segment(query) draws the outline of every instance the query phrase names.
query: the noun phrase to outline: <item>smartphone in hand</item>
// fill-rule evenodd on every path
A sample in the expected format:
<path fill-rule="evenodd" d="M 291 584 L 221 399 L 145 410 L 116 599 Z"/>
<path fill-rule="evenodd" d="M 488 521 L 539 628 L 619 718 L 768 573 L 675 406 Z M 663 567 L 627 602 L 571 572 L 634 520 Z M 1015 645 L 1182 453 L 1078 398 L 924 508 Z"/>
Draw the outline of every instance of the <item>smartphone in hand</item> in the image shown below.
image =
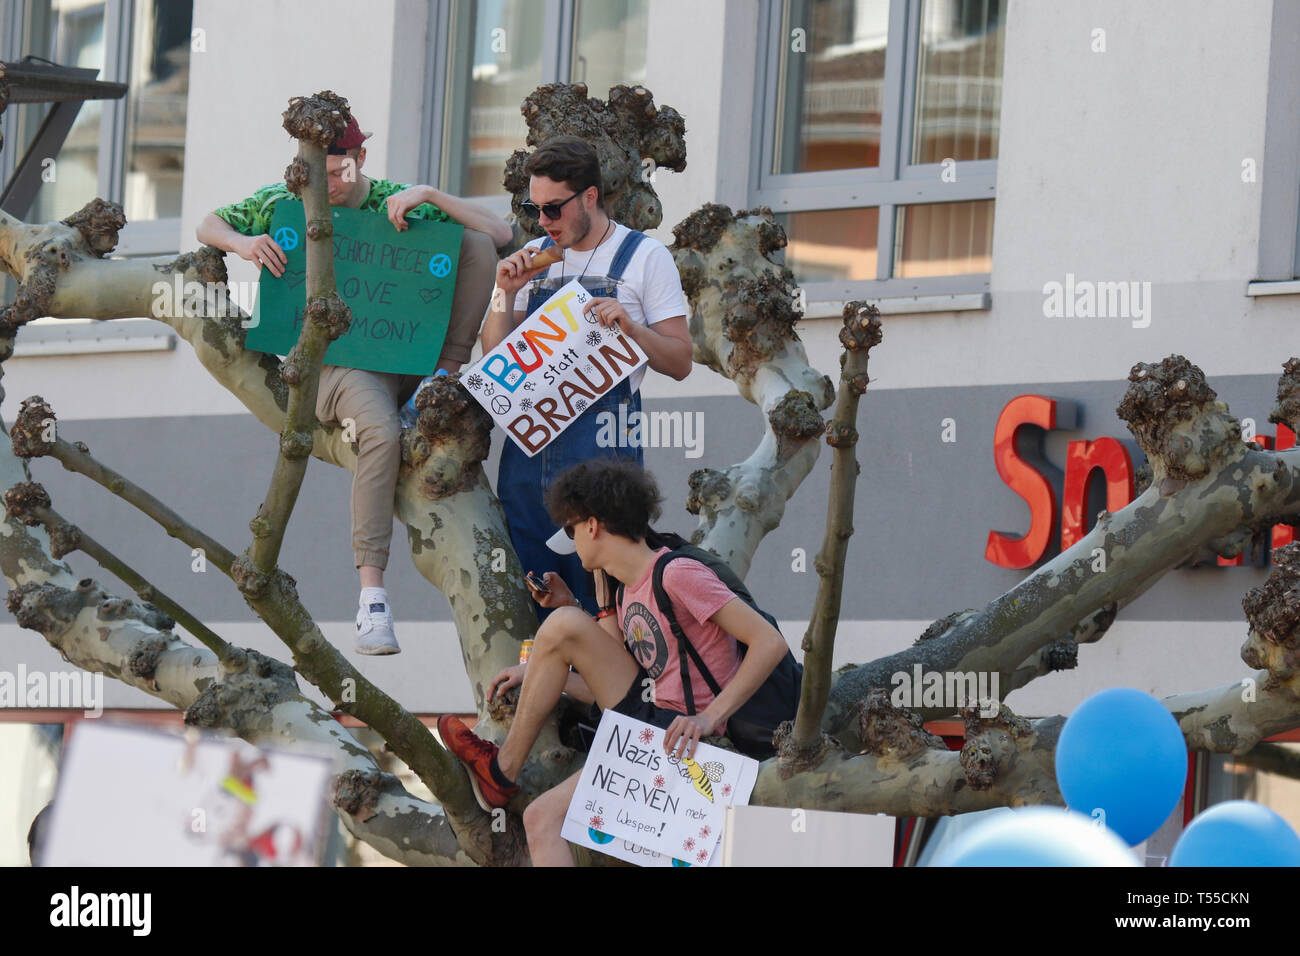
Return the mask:
<path fill-rule="evenodd" d="M 548 586 L 532 572 L 528 571 L 525 576 L 527 582 L 532 589 L 543 595 L 549 595 L 551 592 Z"/>

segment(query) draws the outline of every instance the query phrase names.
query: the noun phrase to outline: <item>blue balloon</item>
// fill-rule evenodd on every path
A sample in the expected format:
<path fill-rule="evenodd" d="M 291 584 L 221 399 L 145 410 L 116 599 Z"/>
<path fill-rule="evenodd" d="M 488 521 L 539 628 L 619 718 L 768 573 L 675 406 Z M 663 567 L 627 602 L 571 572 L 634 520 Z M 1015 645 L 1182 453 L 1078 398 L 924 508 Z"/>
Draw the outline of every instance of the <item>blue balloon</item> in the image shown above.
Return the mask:
<path fill-rule="evenodd" d="M 1070 808 L 1097 819 L 1134 846 L 1149 837 L 1166 821 L 1178 802 L 1185 786 L 1188 758 L 1183 736 L 1173 715 L 1154 697 L 1133 688 L 1110 688 L 1088 698 L 1068 718 L 1059 739 L 1055 757 L 1056 778 L 1062 795 Z"/>
<path fill-rule="evenodd" d="M 1111 866 L 1138 866 L 1136 857 L 1116 834 L 1087 817 L 1057 807 L 1032 807 L 995 815 L 981 822 L 959 837 L 936 857 L 933 866 L 1010 867 Z"/>
<path fill-rule="evenodd" d="M 1300 866 L 1300 838 L 1284 819 L 1268 807 L 1248 801 L 1234 800 L 1217 804 L 1198 815 L 1189 825 L 1175 845 L 1169 864 L 1174 867 L 1229 867 Z"/>

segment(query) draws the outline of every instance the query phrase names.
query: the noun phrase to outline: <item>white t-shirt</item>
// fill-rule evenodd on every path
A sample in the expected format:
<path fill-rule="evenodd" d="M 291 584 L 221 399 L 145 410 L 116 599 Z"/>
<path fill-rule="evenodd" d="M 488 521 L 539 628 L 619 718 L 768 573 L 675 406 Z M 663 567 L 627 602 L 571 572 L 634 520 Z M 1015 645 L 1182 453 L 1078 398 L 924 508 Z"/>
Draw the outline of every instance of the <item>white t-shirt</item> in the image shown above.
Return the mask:
<path fill-rule="evenodd" d="M 633 253 L 616 287 L 617 297 L 632 321 L 647 327 L 668 318 L 687 315 L 687 305 L 674 259 L 666 246 L 646 235 Z M 519 311 L 526 310 L 530 293 L 542 280 L 557 288 L 556 281 L 577 279 L 581 273 L 584 286 L 591 280 L 604 280 L 618 248 L 630 230 L 622 224 L 615 223 L 611 234 L 594 250 L 564 250 L 565 258 L 549 267 L 547 272 L 530 281 L 517 293 L 514 308 Z M 638 390 L 645 373 L 644 367 L 630 376 L 630 388 Z M 539 248 L 544 240 L 537 239 L 524 246 L 532 251 Z"/>

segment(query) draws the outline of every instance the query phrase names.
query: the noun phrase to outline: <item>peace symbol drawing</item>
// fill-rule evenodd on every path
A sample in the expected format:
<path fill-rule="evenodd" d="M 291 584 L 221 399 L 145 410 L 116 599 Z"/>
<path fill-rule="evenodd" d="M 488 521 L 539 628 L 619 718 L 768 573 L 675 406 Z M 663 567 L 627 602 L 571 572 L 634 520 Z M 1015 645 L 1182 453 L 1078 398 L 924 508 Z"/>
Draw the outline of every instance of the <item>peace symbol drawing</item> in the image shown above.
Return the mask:
<path fill-rule="evenodd" d="M 431 257 L 428 266 L 430 273 L 436 277 L 445 277 L 451 272 L 451 262 L 450 257 L 445 254 L 440 253 Z"/>
<path fill-rule="evenodd" d="M 511 406 L 510 400 L 503 395 L 493 398 L 491 403 L 492 409 L 498 415 L 504 414 L 510 410 Z"/>
<path fill-rule="evenodd" d="M 296 248 L 299 242 L 298 232 L 290 227 L 285 226 L 278 229 L 273 237 L 275 241 L 285 252 L 290 251 Z"/>

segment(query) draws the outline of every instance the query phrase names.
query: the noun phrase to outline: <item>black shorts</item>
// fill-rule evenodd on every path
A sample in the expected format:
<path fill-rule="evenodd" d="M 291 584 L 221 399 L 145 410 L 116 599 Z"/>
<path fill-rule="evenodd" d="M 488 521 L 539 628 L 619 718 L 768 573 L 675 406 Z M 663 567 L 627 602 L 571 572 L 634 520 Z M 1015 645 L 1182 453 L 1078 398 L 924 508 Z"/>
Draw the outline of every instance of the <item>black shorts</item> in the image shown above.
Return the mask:
<path fill-rule="evenodd" d="M 652 680 L 643 667 L 638 666 L 638 671 L 623 699 L 613 708 L 614 712 L 636 719 L 665 730 L 677 717 L 684 716 L 679 712 L 657 707 L 654 703 L 643 699 L 643 688 L 647 685 L 643 682 Z"/>

